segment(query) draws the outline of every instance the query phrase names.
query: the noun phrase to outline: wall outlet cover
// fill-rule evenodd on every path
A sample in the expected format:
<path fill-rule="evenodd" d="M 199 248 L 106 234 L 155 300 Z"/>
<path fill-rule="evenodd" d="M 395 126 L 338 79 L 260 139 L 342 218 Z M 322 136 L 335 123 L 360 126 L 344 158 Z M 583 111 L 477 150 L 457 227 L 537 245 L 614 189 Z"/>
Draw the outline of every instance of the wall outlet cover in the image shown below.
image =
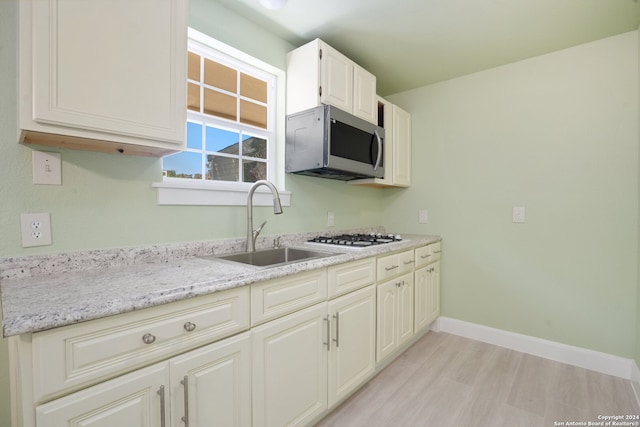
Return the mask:
<path fill-rule="evenodd" d="M 22 242 L 22 247 L 28 247 L 43 246 L 52 244 L 50 217 L 50 213 L 28 213 L 20 215 Z"/>
<path fill-rule="evenodd" d="M 512 222 L 515 223 L 525 223 L 525 207 L 513 207 L 512 214 Z"/>
<path fill-rule="evenodd" d="M 429 211 L 425 209 L 421 209 L 420 211 L 419 209 L 419 223 L 422 224 L 428 223 L 429 219 L 428 212 Z"/>

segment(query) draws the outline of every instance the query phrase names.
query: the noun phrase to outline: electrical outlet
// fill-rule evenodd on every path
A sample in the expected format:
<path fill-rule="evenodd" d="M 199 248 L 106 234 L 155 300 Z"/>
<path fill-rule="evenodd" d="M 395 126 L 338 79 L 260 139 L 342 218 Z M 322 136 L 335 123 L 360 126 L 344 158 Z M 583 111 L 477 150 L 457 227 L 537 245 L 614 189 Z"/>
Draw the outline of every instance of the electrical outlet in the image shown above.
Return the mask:
<path fill-rule="evenodd" d="M 419 223 L 422 224 L 428 223 L 428 210 L 422 209 L 423 210 L 419 210 Z"/>
<path fill-rule="evenodd" d="M 57 153 L 36 151 L 32 151 L 32 164 L 33 184 L 57 185 L 61 185 L 61 154 Z"/>
<path fill-rule="evenodd" d="M 327 212 L 327 226 L 329 226 L 330 227 L 335 225 L 335 213 L 331 211 Z"/>
<path fill-rule="evenodd" d="M 515 223 L 525 223 L 525 207 L 513 207 L 512 212 L 512 222 Z"/>
<path fill-rule="evenodd" d="M 52 244 L 51 232 L 50 215 L 49 213 L 30 213 L 20 215 L 22 242 L 22 246 L 26 247 L 43 246 Z"/>

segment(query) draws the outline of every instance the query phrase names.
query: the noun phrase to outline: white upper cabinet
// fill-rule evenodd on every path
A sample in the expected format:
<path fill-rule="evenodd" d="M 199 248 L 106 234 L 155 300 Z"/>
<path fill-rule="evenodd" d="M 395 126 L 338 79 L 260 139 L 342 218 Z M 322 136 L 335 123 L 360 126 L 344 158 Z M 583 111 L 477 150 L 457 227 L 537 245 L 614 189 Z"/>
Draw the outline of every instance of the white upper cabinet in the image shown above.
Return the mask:
<path fill-rule="evenodd" d="M 396 105 L 392 105 L 392 137 L 391 141 L 393 153 L 392 183 L 394 186 L 407 187 L 411 185 L 411 115 Z"/>
<path fill-rule="evenodd" d="M 184 148 L 186 113 L 186 67 L 188 2 L 184 0 L 143 0 L 129 1 L 97 0 L 85 1 L 63 0 L 20 0 L 19 97 L 21 142 L 130 154 L 161 155 L 179 151 Z"/>
<path fill-rule="evenodd" d="M 378 118 L 378 125 L 385 129 L 385 141 L 383 153 L 384 158 L 383 163 L 385 171 L 385 178 L 372 178 L 348 181 L 348 184 L 383 188 L 388 187 L 409 187 L 411 183 L 411 114 L 380 97 L 377 98 Z"/>
<path fill-rule="evenodd" d="M 287 114 L 303 111 L 324 104 L 332 105 L 363 119 L 377 124 L 377 114 L 376 77 L 321 40 L 316 39 L 289 53 L 287 57 Z"/>

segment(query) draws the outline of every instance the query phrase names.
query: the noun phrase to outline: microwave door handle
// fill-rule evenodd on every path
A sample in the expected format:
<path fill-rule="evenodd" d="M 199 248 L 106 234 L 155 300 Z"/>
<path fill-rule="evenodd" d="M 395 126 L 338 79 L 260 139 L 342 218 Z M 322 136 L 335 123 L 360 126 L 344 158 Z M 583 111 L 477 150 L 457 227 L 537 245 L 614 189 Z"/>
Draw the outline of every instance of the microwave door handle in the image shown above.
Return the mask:
<path fill-rule="evenodd" d="M 378 152 L 376 162 L 373 168 L 374 172 L 379 167 L 382 159 L 382 140 L 379 134 L 376 129 L 375 131 L 374 129 L 374 136 L 376 137 L 378 145 Z"/>

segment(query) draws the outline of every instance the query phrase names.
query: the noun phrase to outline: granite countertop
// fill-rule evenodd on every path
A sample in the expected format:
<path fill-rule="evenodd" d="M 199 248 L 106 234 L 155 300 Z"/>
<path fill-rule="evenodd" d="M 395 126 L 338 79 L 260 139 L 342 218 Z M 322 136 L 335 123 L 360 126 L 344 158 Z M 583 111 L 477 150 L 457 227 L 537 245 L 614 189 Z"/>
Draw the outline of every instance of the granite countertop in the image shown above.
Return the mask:
<path fill-rule="evenodd" d="M 173 253 L 165 248 L 161 251 L 153 250 L 155 257 L 149 257 L 142 262 L 127 262 L 131 257 L 120 250 L 115 257 L 112 251 L 104 254 L 88 256 L 82 253 L 55 258 L 47 257 L 48 269 L 34 273 L 33 269 L 43 269 L 44 260 L 25 268 L 25 259 L 7 259 L 0 263 L 0 268 L 4 267 L 0 281 L 3 321 L 3 333 L 5 337 L 44 330 L 177 301 L 289 275 L 440 241 L 440 236 L 406 235 L 403 241 L 359 250 L 344 250 L 339 247 L 313 248 L 320 251 L 333 253 L 326 257 L 267 268 L 202 257 L 227 252 L 239 251 L 238 242 L 227 242 L 217 246 L 209 242 L 208 249 L 192 251 L 172 247 L 178 255 L 158 257 L 158 252 Z M 91 265 L 84 269 L 80 260 L 72 269 L 68 264 L 77 258 L 117 258 L 111 262 L 101 261 L 99 266 Z M 312 249 L 299 240 L 286 238 L 282 241 L 288 246 Z"/>

